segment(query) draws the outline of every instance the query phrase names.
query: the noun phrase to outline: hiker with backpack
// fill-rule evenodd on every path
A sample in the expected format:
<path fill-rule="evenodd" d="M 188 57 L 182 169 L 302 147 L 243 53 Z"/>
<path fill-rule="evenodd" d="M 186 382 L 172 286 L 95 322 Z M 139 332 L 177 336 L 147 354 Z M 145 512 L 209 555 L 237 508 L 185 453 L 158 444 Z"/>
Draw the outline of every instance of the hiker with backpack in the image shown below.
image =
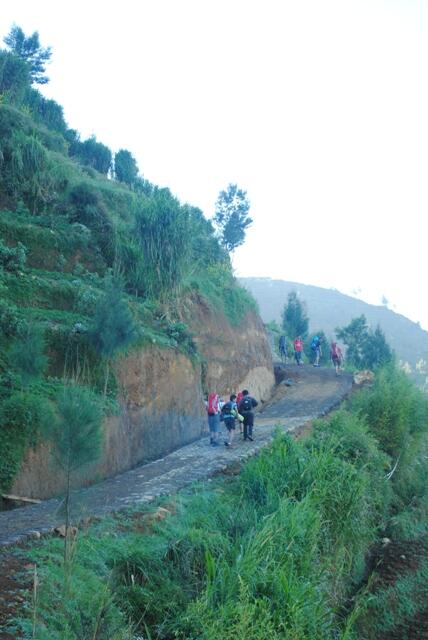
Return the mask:
<path fill-rule="evenodd" d="M 343 355 L 341 349 L 337 344 L 336 342 L 332 342 L 331 344 L 330 355 L 334 368 L 335 366 L 336 375 L 339 375 L 343 360 Z"/>
<path fill-rule="evenodd" d="M 225 446 L 230 447 L 232 446 L 235 429 L 236 421 L 237 416 L 238 418 L 238 410 L 236 401 L 237 397 L 235 394 L 230 394 L 230 400 L 223 404 L 221 411 L 221 415 L 228 432 L 228 439 L 224 441 Z"/>
<path fill-rule="evenodd" d="M 238 412 L 242 415 L 244 419 L 243 424 L 243 436 L 244 441 L 248 440 L 253 442 L 253 437 L 254 415 L 253 409 L 257 407 L 258 403 L 251 395 L 250 397 L 248 390 L 244 389 L 242 392 L 243 396 L 238 406 Z"/>
<path fill-rule="evenodd" d="M 210 434 L 210 442 L 211 446 L 219 446 L 220 426 L 220 414 L 221 412 L 219 395 L 215 393 L 209 393 L 207 399 L 206 403 L 206 407 L 208 418 L 208 423 Z"/>
<path fill-rule="evenodd" d="M 294 341 L 293 346 L 294 344 L 294 355 L 297 366 L 302 364 L 302 362 L 303 342 L 301 336 L 297 336 Z"/>
<path fill-rule="evenodd" d="M 315 356 L 315 359 L 313 365 L 314 367 L 318 367 L 319 365 L 320 358 L 322 354 L 321 347 L 322 338 L 320 336 L 316 335 L 312 338 L 311 345 L 311 349 Z"/>
<path fill-rule="evenodd" d="M 239 391 L 237 395 L 236 401 L 237 407 L 238 408 L 240 403 L 243 398 L 243 392 L 241 391 Z M 241 436 L 243 432 L 243 420 L 241 420 L 239 421 L 240 431 Z"/>
<path fill-rule="evenodd" d="M 281 359 L 281 361 L 282 359 L 286 365 L 287 363 L 287 359 L 288 355 L 287 348 L 286 336 L 282 335 L 281 335 L 279 339 L 279 351 Z"/>

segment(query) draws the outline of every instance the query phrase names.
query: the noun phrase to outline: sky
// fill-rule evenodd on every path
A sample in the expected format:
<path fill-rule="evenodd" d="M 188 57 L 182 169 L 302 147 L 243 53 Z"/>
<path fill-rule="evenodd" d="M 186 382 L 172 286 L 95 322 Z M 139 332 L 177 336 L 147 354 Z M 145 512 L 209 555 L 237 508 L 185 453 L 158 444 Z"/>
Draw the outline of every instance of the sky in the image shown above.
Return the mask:
<path fill-rule="evenodd" d="M 182 201 L 199 207 L 211 218 L 219 191 L 232 182 L 248 192 L 253 220 L 244 245 L 234 252 L 233 265 L 237 276 L 269 277 L 336 289 L 377 305 L 386 299 L 389 307 L 428 328 L 428 305 L 425 299 L 428 192 L 428 1 L 415 0 L 124 0 L 120 2 L 45 0 L 2 0 L 0 38 L 6 36 L 14 22 L 28 35 L 38 30 L 42 46 L 52 46 L 52 60 L 46 71 L 51 81 L 40 90 L 61 104 L 69 126 L 78 130 L 82 139 L 92 135 L 115 151 L 125 147 L 135 156 L 141 174 L 153 183 L 168 187 Z"/>

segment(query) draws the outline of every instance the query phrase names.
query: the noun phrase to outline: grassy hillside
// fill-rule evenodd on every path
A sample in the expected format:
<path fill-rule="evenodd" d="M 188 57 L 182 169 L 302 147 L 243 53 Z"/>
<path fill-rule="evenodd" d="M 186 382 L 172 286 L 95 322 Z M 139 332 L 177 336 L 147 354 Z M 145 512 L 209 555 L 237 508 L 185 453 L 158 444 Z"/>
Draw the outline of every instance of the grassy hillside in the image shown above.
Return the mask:
<path fill-rule="evenodd" d="M 418 384 L 425 386 L 428 373 L 428 332 L 421 329 L 419 325 L 405 317 L 382 306 L 371 305 L 334 290 L 280 280 L 265 278 L 241 278 L 240 282 L 255 296 L 260 308 L 260 312 L 265 323 L 275 320 L 281 323 L 281 314 L 288 295 L 292 290 L 298 292 L 300 299 L 306 303 L 311 330 L 324 330 L 327 336 L 333 336 L 336 328 L 346 326 L 351 319 L 364 314 L 373 329 L 378 323 L 385 334 L 387 340 L 401 361 L 408 363 L 412 374 Z"/>
<path fill-rule="evenodd" d="M 124 350 L 151 344 L 182 351 L 192 359 L 201 358 L 188 326 L 193 300 L 203 299 L 205 304 L 222 312 L 235 326 L 256 303 L 233 277 L 229 255 L 220 243 L 211 224 L 196 207 L 180 203 L 169 190 L 152 184 L 142 177 L 130 152 L 122 149 L 116 155 L 94 138 L 84 139 L 64 121 L 62 106 L 46 98 L 33 86 L 27 63 L 10 51 L 0 51 L 0 397 L 0 451 L 10 451 L 9 459 L 0 461 L 0 491 L 9 488 L 27 447 L 42 438 L 43 424 L 55 415 L 58 391 L 69 381 L 84 387 L 103 403 L 107 412 L 113 410 L 116 390 L 112 361 Z"/>

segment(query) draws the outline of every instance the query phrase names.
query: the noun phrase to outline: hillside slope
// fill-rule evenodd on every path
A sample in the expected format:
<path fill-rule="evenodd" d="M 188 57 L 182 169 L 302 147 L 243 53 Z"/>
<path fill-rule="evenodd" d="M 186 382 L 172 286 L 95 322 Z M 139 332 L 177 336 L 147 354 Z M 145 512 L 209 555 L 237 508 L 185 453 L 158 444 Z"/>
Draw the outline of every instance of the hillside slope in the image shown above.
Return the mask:
<path fill-rule="evenodd" d="M 266 278 L 241 278 L 240 282 L 252 293 L 258 302 L 263 320 L 267 323 L 273 320 L 281 322 L 281 314 L 288 294 L 295 290 L 306 304 L 312 332 L 323 329 L 328 336 L 334 336 L 335 329 L 349 323 L 351 319 L 364 314 L 372 328 L 379 324 L 392 348 L 403 363 L 407 363 L 409 371 L 420 385 L 427 386 L 428 332 L 421 329 L 419 325 L 383 306 L 375 306 L 333 290 L 286 281 Z"/>

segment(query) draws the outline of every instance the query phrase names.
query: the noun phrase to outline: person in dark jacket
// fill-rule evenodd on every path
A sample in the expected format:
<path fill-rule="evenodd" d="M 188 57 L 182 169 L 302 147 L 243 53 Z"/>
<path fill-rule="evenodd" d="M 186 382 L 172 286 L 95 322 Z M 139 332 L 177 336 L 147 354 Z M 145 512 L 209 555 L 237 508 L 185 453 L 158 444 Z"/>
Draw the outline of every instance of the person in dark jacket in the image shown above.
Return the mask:
<path fill-rule="evenodd" d="M 238 411 L 244 418 L 243 426 L 244 428 L 244 441 L 246 440 L 253 441 L 253 437 L 254 415 L 253 409 L 257 407 L 258 403 L 253 397 L 249 395 L 249 391 L 245 389 L 242 392 L 243 396 L 238 406 Z"/>
<path fill-rule="evenodd" d="M 236 420 L 238 413 L 236 399 L 236 394 L 231 394 L 229 401 L 224 404 L 221 410 L 223 420 L 228 432 L 228 439 L 224 441 L 225 446 L 230 447 L 233 445 L 233 438 L 236 424 Z"/>

